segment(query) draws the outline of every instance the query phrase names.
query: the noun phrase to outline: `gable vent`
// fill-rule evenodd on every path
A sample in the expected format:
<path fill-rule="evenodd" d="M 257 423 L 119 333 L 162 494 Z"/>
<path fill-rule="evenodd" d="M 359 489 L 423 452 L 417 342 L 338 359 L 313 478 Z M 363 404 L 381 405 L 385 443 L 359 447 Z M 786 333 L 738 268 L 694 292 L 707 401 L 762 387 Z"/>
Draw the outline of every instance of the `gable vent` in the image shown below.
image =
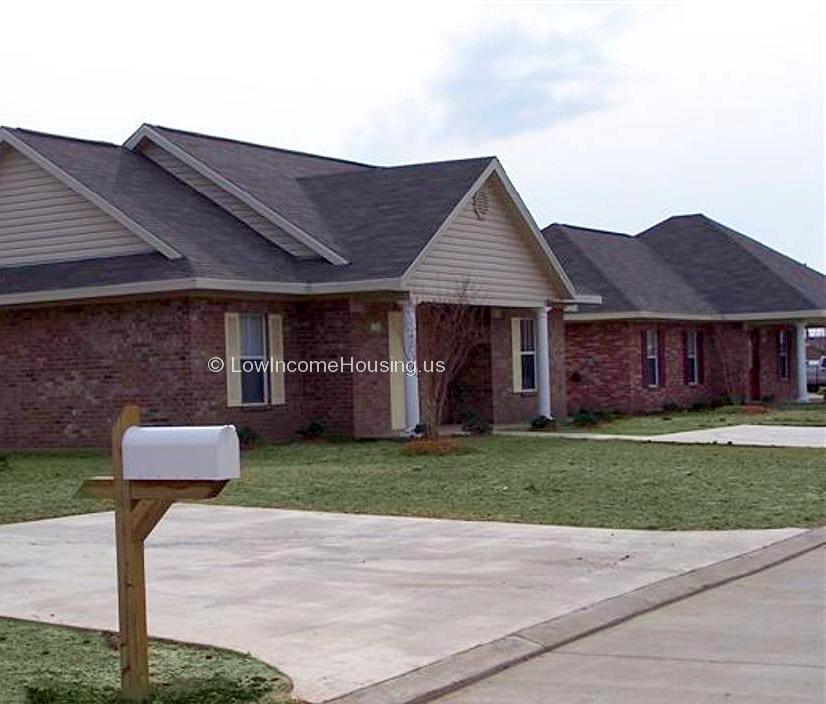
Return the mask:
<path fill-rule="evenodd" d="M 484 220 L 487 216 L 490 206 L 489 196 L 485 189 L 481 188 L 472 196 L 472 207 L 476 217 L 480 220 Z"/>

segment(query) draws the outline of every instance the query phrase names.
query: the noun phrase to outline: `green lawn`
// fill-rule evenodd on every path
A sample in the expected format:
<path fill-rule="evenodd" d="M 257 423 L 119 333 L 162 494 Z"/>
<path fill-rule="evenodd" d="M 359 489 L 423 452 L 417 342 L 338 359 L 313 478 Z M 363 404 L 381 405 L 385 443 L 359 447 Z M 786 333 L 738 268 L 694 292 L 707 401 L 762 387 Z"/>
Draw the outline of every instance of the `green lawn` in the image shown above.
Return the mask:
<path fill-rule="evenodd" d="M 114 635 L 0 618 L 0 704 L 113 704 L 118 701 L 119 677 L 119 658 Z M 249 702 L 288 702 L 291 683 L 277 671 L 252 657 L 220 649 L 151 641 L 150 656 L 153 689 L 150 704 L 241 704 Z"/>
<path fill-rule="evenodd" d="M 623 416 L 585 428 L 579 428 L 571 423 L 563 426 L 562 430 L 627 435 L 650 435 L 722 427 L 733 425 L 748 424 L 813 426 L 826 426 L 826 403 L 819 402 L 808 404 L 789 404 L 768 406 L 768 412 L 757 414 L 743 412 L 741 406 L 727 406 L 716 409 L 700 411 L 690 411 L 686 410 L 638 416 Z"/>
<path fill-rule="evenodd" d="M 399 442 L 300 443 L 262 448 L 244 454 L 244 477 L 231 483 L 217 502 L 237 505 L 622 528 L 682 529 L 718 529 L 826 525 L 826 462 L 822 450 L 645 444 L 626 442 L 586 442 L 559 438 L 494 436 L 465 439 L 466 452 L 441 457 L 404 455 Z M 88 453 L 7 454 L 0 476 L 0 523 L 93 510 L 101 504 L 71 496 L 84 477 L 107 471 L 105 457 Z"/>

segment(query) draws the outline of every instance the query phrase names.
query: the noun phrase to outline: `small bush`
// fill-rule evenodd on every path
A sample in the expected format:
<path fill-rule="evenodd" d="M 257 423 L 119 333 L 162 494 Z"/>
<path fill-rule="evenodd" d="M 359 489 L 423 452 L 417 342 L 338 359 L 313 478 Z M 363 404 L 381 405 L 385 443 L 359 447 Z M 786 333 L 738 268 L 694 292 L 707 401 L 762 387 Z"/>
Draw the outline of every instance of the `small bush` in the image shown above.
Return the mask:
<path fill-rule="evenodd" d="M 544 415 L 539 415 L 532 420 L 530 424 L 531 429 L 536 430 L 541 430 L 546 428 L 551 425 L 553 421 L 548 417 Z"/>
<path fill-rule="evenodd" d="M 432 439 L 418 438 L 405 443 L 402 447 L 402 454 L 410 456 L 442 456 L 456 454 L 467 451 L 465 447 L 457 438 L 440 438 Z"/>
<path fill-rule="evenodd" d="M 319 420 L 312 420 L 308 425 L 302 428 L 297 431 L 298 436 L 303 440 L 307 441 L 320 439 L 326 435 L 327 429 L 325 424 Z"/>
<path fill-rule="evenodd" d="M 714 409 L 729 405 L 732 405 L 733 401 L 729 396 L 719 396 L 714 398 L 710 401 L 709 406 Z"/>
<path fill-rule="evenodd" d="M 248 426 L 244 426 L 237 430 L 240 446 L 242 450 L 250 449 L 261 443 L 261 437 L 255 430 Z"/>
<path fill-rule="evenodd" d="M 595 413 L 586 409 L 582 409 L 572 416 L 571 422 L 574 426 L 585 427 L 593 426 L 599 423 L 599 416 Z"/>
<path fill-rule="evenodd" d="M 701 402 L 695 402 L 690 405 L 690 410 L 694 412 L 698 412 L 708 410 L 711 406 L 710 402 L 705 402 L 699 401 Z"/>
<path fill-rule="evenodd" d="M 492 424 L 488 419 L 474 414 L 469 414 L 463 422 L 461 427 L 463 431 L 473 435 L 481 435 L 490 434 L 492 430 Z"/>
<path fill-rule="evenodd" d="M 678 410 L 679 408 L 678 404 L 672 401 L 666 401 L 662 406 L 662 411 L 668 413 L 672 413 Z"/>
<path fill-rule="evenodd" d="M 762 405 L 754 404 L 745 404 L 739 408 L 739 412 L 744 414 L 751 415 L 756 415 L 763 414 L 768 412 L 768 408 Z"/>

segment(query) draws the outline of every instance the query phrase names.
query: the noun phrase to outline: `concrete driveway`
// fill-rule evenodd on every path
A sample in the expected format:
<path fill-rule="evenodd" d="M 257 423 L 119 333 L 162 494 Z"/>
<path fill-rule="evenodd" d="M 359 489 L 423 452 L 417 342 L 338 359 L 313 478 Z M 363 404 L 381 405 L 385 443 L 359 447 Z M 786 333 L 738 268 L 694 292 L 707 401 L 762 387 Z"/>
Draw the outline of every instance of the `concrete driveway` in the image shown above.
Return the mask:
<path fill-rule="evenodd" d="M 178 504 L 149 538 L 147 554 L 149 628 L 152 635 L 223 646 L 248 652 L 283 669 L 296 682 L 296 695 L 315 702 L 328 699 L 388 678 L 541 621 L 676 574 L 739 554 L 802 532 L 789 530 L 702 532 L 655 532 L 471 522 Z M 106 629 L 117 628 L 112 513 L 103 513 L 0 526 L 0 615 Z"/>
<path fill-rule="evenodd" d="M 824 594 L 826 590 L 826 549 L 821 548 L 772 568 L 637 617 L 625 623 L 574 642 L 438 700 L 439 704 L 500 704 L 517 701 L 521 704 L 544 704 L 548 702 L 601 702 L 637 704 L 729 702 L 734 703 L 822 704 L 826 699 L 826 666 Z"/>
<path fill-rule="evenodd" d="M 621 440 L 646 442 L 693 444 L 717 444 L 747 446 L 762 446 L 816 448 L 826 448 L 826 428 L 811 426 L 792 426 L 743 425 L 652 435 L 621 435 L 602 433 L 580 432 L 564 432 L 540 433 L 525 431 L 502 431 L 502 434 L 534 437 L 559 438 L 559 437 L 583 440 Z"/>

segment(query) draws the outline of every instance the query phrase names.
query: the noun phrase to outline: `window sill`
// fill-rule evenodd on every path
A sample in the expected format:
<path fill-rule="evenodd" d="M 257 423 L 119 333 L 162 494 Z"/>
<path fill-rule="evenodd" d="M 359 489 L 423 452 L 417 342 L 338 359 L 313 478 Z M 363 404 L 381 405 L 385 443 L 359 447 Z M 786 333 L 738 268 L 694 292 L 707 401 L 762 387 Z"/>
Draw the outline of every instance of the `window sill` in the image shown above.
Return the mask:
<path fill-rule="evenodd" d="M 533 396 L 538 394 L 538 390 L 534 389 L 532 390 L 528 390 L 512 391 L 513 395 L 522 396 Z"/>

